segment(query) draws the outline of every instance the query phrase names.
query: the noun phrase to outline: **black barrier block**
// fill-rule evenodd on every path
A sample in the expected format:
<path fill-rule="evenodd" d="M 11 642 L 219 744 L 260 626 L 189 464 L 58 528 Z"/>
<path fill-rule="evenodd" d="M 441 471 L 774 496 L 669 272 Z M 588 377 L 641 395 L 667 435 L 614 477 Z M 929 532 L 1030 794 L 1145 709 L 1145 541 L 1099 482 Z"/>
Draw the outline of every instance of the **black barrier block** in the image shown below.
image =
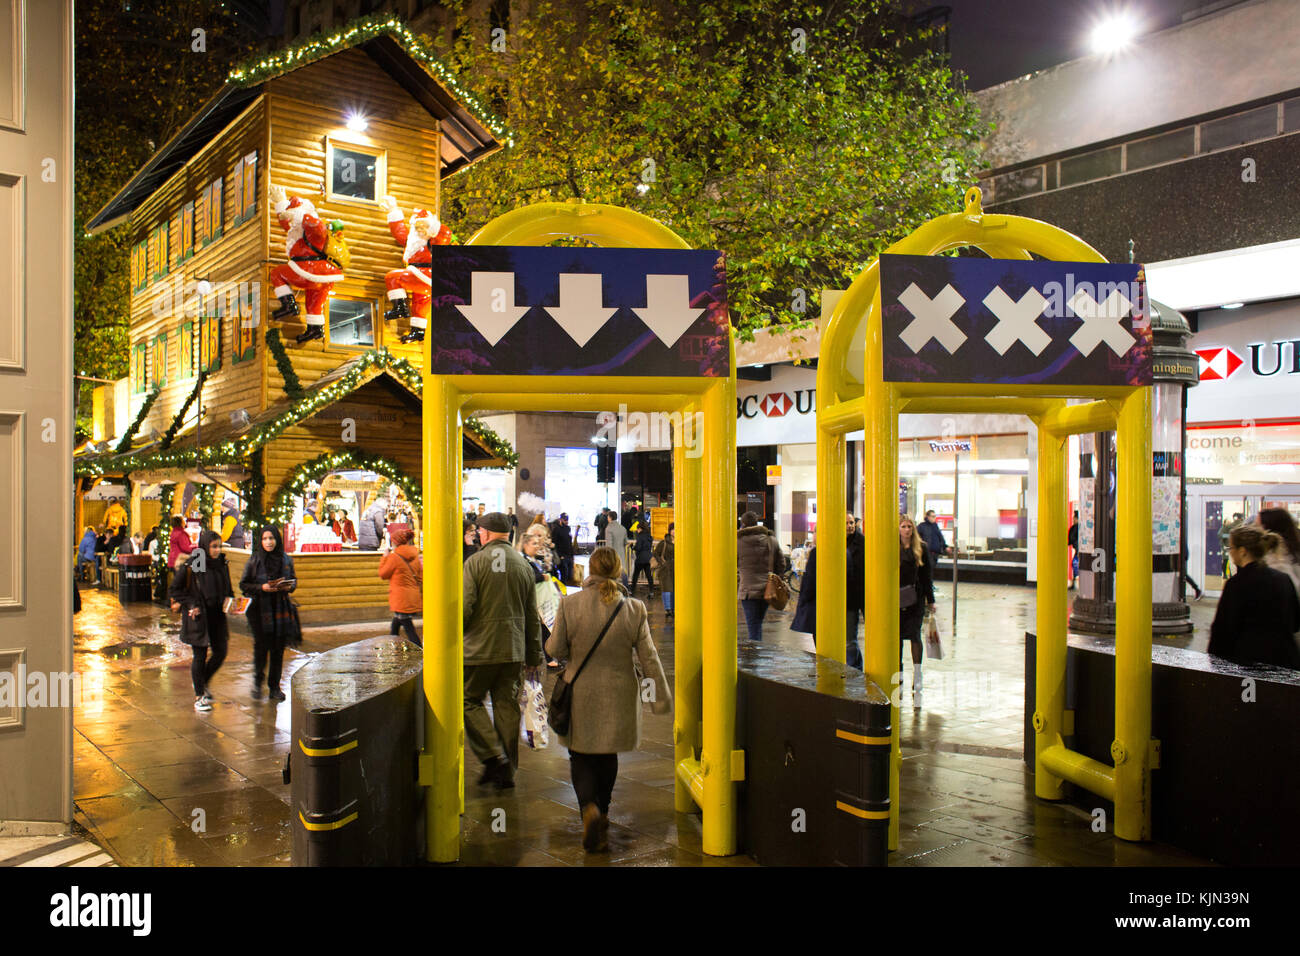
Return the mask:
<path fill-rule="evenodd" d="M 744 644 L 740 646 L 737 727 L 738 745 L 746 751 L 746 778 L 741 788 L 741 846 L 762 864 L 782 866 L 885 865 L 887 856 L 890 712 L 888 697 L 860 671 L 809 653 L 770 645 Z"/>
<path fill-rule="evenodd" d="M 363 640 L 323 653 L 295 673 L 292 682 L 292 732 L 290 778 L 294 816 L 293 865 L 304 866 L 412 865 L 422 845 L 423 807 L 417 772 L 423 714 L 422 650 L 403 639 L 388 637 Z"/>
<path fill-rule="evenodd" d="M 1157 645 L 1152 648 L 1152 736 L 1160 741 L 1160 767 L 1152 772 L 1152 838 L 1227 865 L 1292 865 L 1300 855 L 1300 828 L 1295 821 L 1296 792 L 1300 792 L 1300 739 L 1294 731 L 1295 714 L 1300 713 L 1300 672 L 1269 666 L 1241 666 L 1193 650 Z M 1114 733 L 1114 638 L 1070 635 L 1067 653 L 1066 703 L 1075 710 L 1075 734 L 1064 741 L 1071 749 L 1109 765 L 1113 762 L 1109 752 Z M 1083 809 L 1104 808 L 1113 822 L 1113 807 L 1109 802 L 1067 782 L 1067 800 Z M 1033 712 L 1035 684 L 1026 680 L 1027 714 Z M 1027 662 L 1036 650 L 1036 635 L 1026 633 Z"/>

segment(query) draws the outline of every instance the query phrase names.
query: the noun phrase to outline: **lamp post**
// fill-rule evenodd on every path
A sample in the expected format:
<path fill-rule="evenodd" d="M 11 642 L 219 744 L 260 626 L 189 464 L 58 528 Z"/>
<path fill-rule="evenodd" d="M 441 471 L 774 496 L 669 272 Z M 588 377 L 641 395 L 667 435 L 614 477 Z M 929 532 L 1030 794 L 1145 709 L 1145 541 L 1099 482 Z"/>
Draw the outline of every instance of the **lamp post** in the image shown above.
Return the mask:
<path fill-rule="evenodd" d="M 1186 318 L 1175 309 L 1152 300 L 1154 414 L 1153 418 L 1152 501 L 1152 627 L 1155 634 L 1185 634 L 1193 631 L 1184 588 L 1184 545 L 1186 537 L 1184 453 L 1186 446 L 1186 390 L 1199 382 L 1197 356 L 1185 346 L 1191 334 Z M 1114 578 L 1115 568 L 1115 432 L 1081 434 L 1079 461 L 1079 589 L 1070 611 L 1069 626 L 1073 630 L 1097 634 L 1115 633 Z"/>

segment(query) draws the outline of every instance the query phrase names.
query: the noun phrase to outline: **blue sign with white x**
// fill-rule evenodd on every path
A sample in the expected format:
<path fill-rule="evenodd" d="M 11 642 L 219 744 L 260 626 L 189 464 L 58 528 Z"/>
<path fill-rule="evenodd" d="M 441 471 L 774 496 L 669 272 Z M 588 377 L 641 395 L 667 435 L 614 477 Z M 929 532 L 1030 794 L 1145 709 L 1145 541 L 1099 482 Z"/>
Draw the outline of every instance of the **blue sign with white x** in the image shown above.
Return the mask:
<path fill-rule="evenodd" d="M 1152 340 L 1144 272 L 1141 265 L 929 256 L 882 255 L 880 270 L 885 381 L 1065 385 L 1150 385 L 1152 380 Z"/>

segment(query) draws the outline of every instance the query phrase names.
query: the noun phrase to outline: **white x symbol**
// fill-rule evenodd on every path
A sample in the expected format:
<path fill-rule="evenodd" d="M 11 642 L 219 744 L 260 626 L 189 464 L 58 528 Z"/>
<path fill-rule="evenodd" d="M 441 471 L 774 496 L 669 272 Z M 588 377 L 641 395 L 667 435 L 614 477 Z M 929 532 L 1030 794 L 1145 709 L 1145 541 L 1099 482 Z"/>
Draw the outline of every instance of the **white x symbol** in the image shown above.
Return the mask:
<path fill-rule="evenodd" d="M 1100 306 L 1086 290 L 1078 290 L 1068 303 L 1082 323 L 1070 339 L 1071 344 L 1085 356 L 1089 355 L 1103 340 L 1117 356 L 1123 356 L 1137 340 L 1120 326 L 1120 320 L 1128 315 L 1133 304 L 1118 289 L 1111 292 Z"/>
<path fill-rule="evenodd" d="M 1002 356 L 1007 351 L 1016 341 L 1020 341 L 1037 357 L 1051 342 L 1051 337 L 1035 322 L 1046 306 L 1047 301 L 1038 290 L 1032 287 L 1027 290 L 1017 303 L 999 286 L 995 287 L 982 302 L 999 321 L 986 337 L 986 341 Z"/>
<path fill-rule="evenodd" d="M 965 303 L 965 299 L 948 283 L 932 301 L 915 283 L 911 283 L 897 299 L 915 318 L 899 336 L 914 353 L 918 353 L 933 337 L 951 354 L 955 352 L 968 337 L 951 321 L 951 316 Z"/>

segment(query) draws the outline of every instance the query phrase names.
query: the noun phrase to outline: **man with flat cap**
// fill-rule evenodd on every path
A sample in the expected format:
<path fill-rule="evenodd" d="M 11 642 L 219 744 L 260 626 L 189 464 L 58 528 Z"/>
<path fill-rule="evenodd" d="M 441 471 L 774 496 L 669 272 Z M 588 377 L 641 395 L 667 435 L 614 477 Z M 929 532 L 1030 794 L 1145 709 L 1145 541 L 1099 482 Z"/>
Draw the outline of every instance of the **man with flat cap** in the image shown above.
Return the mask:
<path fill-rule="evenodd" d="M 495 511 L 476 518 L 481 548 L 463 563 L 464 614 L 464 716 L 466 741 L 484 766 L 478 785 L 492 784 L 499 790 L 513 787 L 518 758 L 520 711 L 518 700 L 521 678 L 525 664 L 534 678 L 543 661 L 540 620 L 536 606 L 534 572 L 526 558 L 506 543 L 511 528 L 508 516 Z M 491 695 L 493 716 L 489 718 L 483 701 Z"/>

